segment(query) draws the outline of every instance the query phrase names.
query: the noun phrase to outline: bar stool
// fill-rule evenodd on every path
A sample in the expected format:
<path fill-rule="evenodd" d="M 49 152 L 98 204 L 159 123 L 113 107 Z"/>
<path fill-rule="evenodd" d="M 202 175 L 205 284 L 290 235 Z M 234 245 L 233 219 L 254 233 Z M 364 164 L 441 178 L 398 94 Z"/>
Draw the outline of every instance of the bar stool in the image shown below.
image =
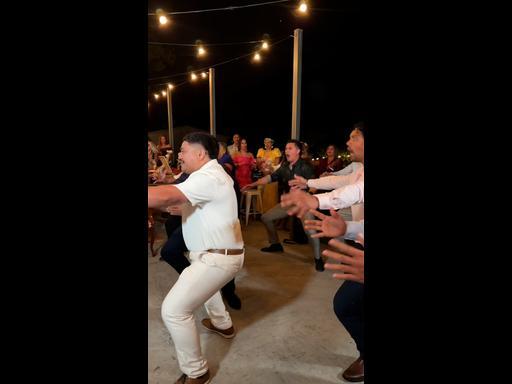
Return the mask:
<path fill-rule="evenodd" d="M 250 215 L 254 215 L 262 214 L 263 204 L 262 199 L 262 195 L 261 191 L 264 187 L 259 185 L 257 189 L 250 189 L 243 192 L 240 203 L 240 212 L 245 215 L 245 221 L 247 227 L 249 218 Z M 241 207 L 243 207 L 245 200 L 245 209 Z M 253 204 L 253 200 L 257 201 Z"/>

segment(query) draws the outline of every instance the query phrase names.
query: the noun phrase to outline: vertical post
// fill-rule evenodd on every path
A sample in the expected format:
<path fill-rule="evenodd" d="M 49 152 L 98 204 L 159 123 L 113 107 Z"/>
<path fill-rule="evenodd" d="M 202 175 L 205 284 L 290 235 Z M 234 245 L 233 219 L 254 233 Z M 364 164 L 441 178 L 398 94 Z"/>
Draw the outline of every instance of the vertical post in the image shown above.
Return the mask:
<path fill-rule="evenodd" d="M 170 144 L 172 148 L 171 161 L 171 166 L 174 162 L 175 146 L 174 146 L 173 125 L 172 104 L 171 89 L 167 89 L 167 102 L 168 120 L 169 140 L 169 144 Z"/>
<path fill-rule="evenodd" d="M 294 139 L 300 140 L 300 118 L 301 84 L 302 60 L 302 41 L 303 29 L 295 29 L 294 32 L 293 77 L 292 109 L 292 123 L 291 138 Z"/>
<path fill-rule="evenodd" d="M 215 106 L 215 69 L 213 68 L 209 68 L 209 84 L 210 106 L 210 134 L 215 137 L 216 137 Z"/>

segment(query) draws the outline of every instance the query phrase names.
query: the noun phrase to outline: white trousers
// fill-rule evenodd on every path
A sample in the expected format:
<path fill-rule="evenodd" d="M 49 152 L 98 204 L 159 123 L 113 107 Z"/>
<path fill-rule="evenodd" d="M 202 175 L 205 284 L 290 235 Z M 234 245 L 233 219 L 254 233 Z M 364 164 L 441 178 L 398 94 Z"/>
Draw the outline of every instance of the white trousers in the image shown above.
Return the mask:
<path fill-rule="evenodd" d="M 173 339 L 181 371 L 191 378 L 195 378 L 204 374 L 208 369 L 207 362 L 202 356 L 199 336 L 193 312 L 203 304 L 213 325 L 220 329 L 228 329 L 233 325 L 229 314 L 226 309 L 219 291 L 225 284 L 231 280 L 242 267 L 244 259 L 244 254 L 238 255 L 226 255 L 203 252 L 190 252 L 189 257 L 192 264 L 183 271 L 174 285 L 163 301 L 161 312 L 163 320 Z"/>

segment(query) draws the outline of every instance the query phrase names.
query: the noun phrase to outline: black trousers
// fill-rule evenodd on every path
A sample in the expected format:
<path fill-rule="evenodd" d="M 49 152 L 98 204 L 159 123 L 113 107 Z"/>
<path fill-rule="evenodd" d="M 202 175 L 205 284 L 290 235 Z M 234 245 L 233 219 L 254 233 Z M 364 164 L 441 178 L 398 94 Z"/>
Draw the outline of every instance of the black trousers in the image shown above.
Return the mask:
<path fill-rule="evenodd" d="M 187 250 L 187 249 L 183 236 L 180 216 L 170 216 L 170 217 L 165 224 L 168 240 L 167 241 L 161 250 L 161 258 L 165 261 L 180 274 L 186 268 L 191 264 L 184 254 Z M 233 278 L 220 290 L 224 296 L 234 295 L 235 291 L 235 283 Z"/>
<path fill-rule="evenodd" d="M 337 317 L 354 340 L 357 348 L 360 353 L 360 357 L 364 360 L 364 307 L 363 303 L 364 289 L 364 284 L 352 281 L 344 281 L 336 293 L 333 300 L 333 305 L 334 311 Z M 357 248 L 362 249 L 360 244 L 346 240 L 344 241 Z"/>

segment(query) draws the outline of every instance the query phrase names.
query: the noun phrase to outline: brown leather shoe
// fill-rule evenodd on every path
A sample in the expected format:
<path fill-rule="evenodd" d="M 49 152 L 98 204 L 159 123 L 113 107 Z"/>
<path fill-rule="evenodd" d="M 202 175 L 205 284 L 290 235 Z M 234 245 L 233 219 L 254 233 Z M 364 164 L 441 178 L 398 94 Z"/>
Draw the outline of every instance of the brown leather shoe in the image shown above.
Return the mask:
<path fill-rule="evenodd" d="M 364 381 L 364 360 L 360 357 L 355 361 L 343 372 L 342 376 L 346 381 L 353 382 L 360 382 Z"/>
<path fill-rule="evenodd" d="M 191 378 L 184 374 L 177 380 L 175 384 L 206 384 L 210 383 L 210 378 L 209 371 L 206 372 L 206 373 L 201 376 L 197 378 Z"/>
<path fill-rule="evenodd" d="M 225 338 L 233 338 L 235 335 L 235 331 L 233 327 L 233 326 L 225 330 L 219 329 L 217 328 L 212 324 L 210 319 L 206 318 L 202 320 L 203 327 L 204 326 L 211 331 L 216 333 Z"/>

